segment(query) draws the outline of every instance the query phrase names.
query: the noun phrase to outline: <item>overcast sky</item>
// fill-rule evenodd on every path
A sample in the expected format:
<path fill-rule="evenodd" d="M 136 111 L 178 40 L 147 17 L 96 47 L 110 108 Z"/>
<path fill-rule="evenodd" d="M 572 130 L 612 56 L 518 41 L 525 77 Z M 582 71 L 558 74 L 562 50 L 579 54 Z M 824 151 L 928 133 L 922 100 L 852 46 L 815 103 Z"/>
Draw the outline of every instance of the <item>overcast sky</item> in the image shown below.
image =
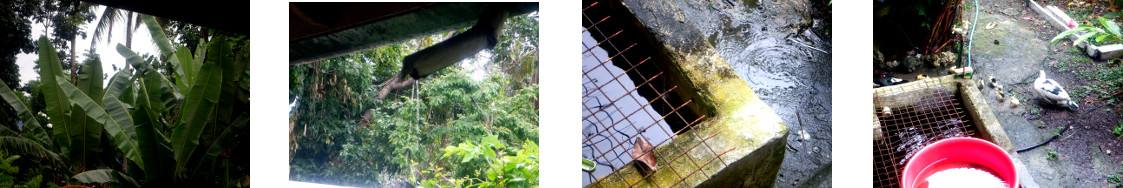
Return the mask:
<path fill-rule="evenodd" d="M 117 72 L 112 69 L 112 65 L 116 65 L 119 69 L 124 67 L 125 63 L 124 57 L 119 54 L 116 49 L 117 44 L 124 44 L 126 36 L 124 27 L 128 20 L 123 20 L 117 25 L 113 25 L 111 41 L 103 37 L 94 48 L 96 49 L 96 53 L 100 55 L 103 71 L 110 76 Z M 38 80 L 39 74 L 34 69 L 35 66 L 34 61 L 39 58 L 37 50 L 32 53 L 18 54 L 16 62 L 19 67 L 20 81 L 21 86 L 25 85 L 31 80 Z M 104 6 L 96 5 L 95 16 L 95 20 L 82 26 L 87 34 L 85 39 L 78 35 L 77 47 L 76 51 L 78 62 L 83 62 L 85 59 L 84 55 L 90 47 L 90 41 L 94 38 L 93 33 L 101 14 L 104 10 Z M 139 28 L 135 29 L 133 35 L 132 50 L 140 54 L 148 53 L 151 54 L 158 54 L 158 50 L 151 40 L 151 36 L 146 27 L 142 24 Z M 32 23 L 32 33 L 31 37 L 33 41 L 38 40 L 40 36 L 44 35 L 44 25 L 41 23 Z M 60 57 L 60 59 L 65 59 L 70 57 Z M 104 84 L 108 84 L 107 80 Z"/>

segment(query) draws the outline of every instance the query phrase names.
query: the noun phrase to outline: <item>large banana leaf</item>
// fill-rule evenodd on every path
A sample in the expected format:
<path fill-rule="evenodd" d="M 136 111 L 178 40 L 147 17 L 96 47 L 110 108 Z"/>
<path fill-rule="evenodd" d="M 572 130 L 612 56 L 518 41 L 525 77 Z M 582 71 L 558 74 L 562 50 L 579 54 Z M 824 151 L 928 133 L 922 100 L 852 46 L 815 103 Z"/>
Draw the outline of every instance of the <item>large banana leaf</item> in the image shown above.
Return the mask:
<path fill-rule="evenodd" d="M 162 28 L 159 26 L 154 17 L 147 15 L 141 15 L 141 18 L 145 23 L 152 37 L 153 41 L 155 41 L 161 53 L 161 56 L 167 58 L 174 68 L 176 80 L 174 84 L 178 90 L 187 92 L 193 78 L 193 72 L 187 73 L 192 68 L 184 68 L 187 67 L 192 67 L 193 61 L 190 50 L 182 46 L 173 46 L 165 34 Z"/>
<path fill-rule="evenodd" d="M 194 62 L 188 66 L 185 66 L 188 72 L 189 71 L 196 73 L 191 76 L 189 76 L 193 82 L 195 76 L 193 75 L 197 75 L 200 68 L 206 58 L 207 54 L 207 50 L 203 49 L 209 49 L 209 42 L 201 39 L 196 49 L 195 54 L 193 58 Z M 187 93 L 186 90 L 182 92 Z"/>
<path fill-rule="evenodd" d="M 53 135 L 60 147 L 61 151 L 64 155 L 68 153 L 71 141 L 69 135 L 70 129 L 69 123 L 70 106 L 69 97 L 63 92 L 58 83 L 58 81 L 66 82 L 70 78 L 66 78 L 64 73 L 62 72 L 61 63 L 55 49 L 45 35 L 38 40 L 41 86 L 46 106 L 44 111 L 49 117 L 50 121 L 53 125 Z"/>
<path fill-rule="evenodd" d="M 145 63 L 144 59 L 142 58 L 133 51 L 127 47 L 119 43 L 116 48 L 119 54 L 120 54 L 125 58 L 127 63 L 131 65 L 138 70 L 138 73 L 146 72 L 148 70 L 152 70 L 151 66 Z"/>
<path fill-rule="evenodd" d="M 74 104 L 71 109 L 70 123 L 67 128 L 69 130 L 67 136 L 71 139 L 70 148 L 69 157 L 71 165 L 75 165 L 81 167 L 90 167 L 96 159 L 99 152 L 101 151 L 100 144 L 102 129 L 100 125 L 88 117 L 85 108 L 81 105 Z M 95 102 L 92 106 L 98 106 Z M 82 93 L 76 89 L 77 93 Z M 66 91 L 66 87 L 62 87 Z"/>
<path fill-rule="evenodd" d="M 32 113 L 22 101 L 17 97 L 15 92 L 8 88 L 6 83 L 0 80 L 0 98 L 3 98 L 15 111 L 20 120 L 24 122 L 24 127 L 33 134 L 36 142 L 48 148 L 53 148 L 53 142 L 47 132 L 42 127 Z"/>
<path fill-rule="evenodd" d="M 162 99 L 164 95 L 161 89 L 163 78 L 162 80 L 162 75 L 154 71 L 149 71 L 151 72 L 146 73 L 144 81 L 142 88 L 147 88 L 141 91 L 147 95 L 148 101 L 151 106 L 150 110 L 154 110 L 158 114 L 163 114 L 167 107 L 166 106 Z"/>
<path fill-rule="evenodd" d="M 222 75 L 223 71 L 219 65 L 220 58 L 231 62 L 229 46 L 225 45 L 212 45 L 208 57 L 208 62 L 203 65 L 197 77 L 192 86 L 191 91 L 186 97 L 185 105 L 181 108 L 182 116 L 180 116 L 179 124 L 174 129 L 172 133 L 172 147 L 176 163 L 175 174 L 181 174 L 185 172 L 188 161 L 199 142 L 200 135 L 210 118 L 214 113 L 214 106 L 220 98 Z"/>
<path fill-rule="evenodd" d="M 130 78 L 131 73 L 131 69 L 127 69 L 117 72 L 111 80 L 106 90 L 102 99 L 102 103 L 107 112 L 119 123 L 124 130 L 128 131 L 129 138 L 136 139 L 135 127 L 133 119 L 130 117 L 129 110 L 132 106 L 122 100 L 120 96 L 124 95 L 125 91 L 130 89 L 132 81 Z"/>
<path fill-rule="evenodd" d="M 141 169 L 144 169 L 136 141 L 129 138 L 128 134 L 129 130 L 125 130 L 114 117 L 109 115 L 104 108 L 100 106 L 77 88 L 69 83 L 61 80 L 56 83 L 69 95 L 71 100 L 75 105 L 85 109 L 85 115 L 94 120 L 98 123 L 104 126 L 104 130 L 109 133 L 116 147 L 123 153 L 125 157 L 136 162 Z"/>
<path fill-rule="evenodd" d="M 181 103 L 184 98 L 180 91 L 176 87 L 174 83 L 161 74 L 157 74 L 156 79 L 158 77 L 160 86 L 159 88 L 160 94 L 158 101 L 162 102 L 164 106 L 168 108 L 172 108 Z"/>
<path fill-rule="evenodd" d="M 101 151 L 100 142 L 101 144 L 103 130 L 101 125 L 91 118 L 86 116 L 86 109 L 79 106 L 72 108 L 71 117 L 71 123 L 67 129 L 74 130 L 68 133 L 72 140 L 70 158 L 73 161 L 80 161 L 76 163 L 72 163 L 72 165 L 87 166 L 92 165 L 98 155 Z M 95 60 L 87 63 L 81 67 L 81 71 L 78 77 L 78 89 L 93 99 L 99 99 L 94 101 L 96 105 L 102 105 L 100 100 L 103 93 L 103 73 L 100 61 Z"/>
<path fill-rule="evenodd" d="M 148 29 L 153 41 L 154 41 L 161 52 L 161 57 L 167 57 L 171 55 L 174 51 L 173 47 L 160 26 L 157 22 L 153 16 L 141 14 L 140 17 L 145 24 Z"/>
<path fill-rule="evenodd" d="M 122 96 L 124 91 L 131 85 L 133 80 L 130 79 L 131 71 L 133 69 L 123 69 L 115 74 L 110 81 L 105 91 L 104 96 Z"/>
<path fill-rule="evenodd" d="M 223 67 L 222 96 L 218 104 L 217 122 L 214 127 L 208 128 L 209 130 L 204 133 L 204 141 L 208 142 L 214 140 L 222 130 L 226 129 L 226 127 L 233 122 L 234 118 L 244 115 L 248 116 L 249 109 L 248 102 L 248 87 L 242 88 L 241 83 L 248 65 L 248 55 L 243 54 L 238 56 L 233 62 L 227 61 L 223 61 L 221 65 Z M 227 45 L 222 37 L 217 37 L 213 40 L 222 42 L 216 42 L 216 44 Z M 202 143 L 206 145 L 211 143 Z"/>
<path fill-rule="evenodd" d="M 168 145 L 169 141 L 162 135 L 156 126 L 162 126 L 161 122 L 157 121 L 157 113 L 151 110 L 151 106 L 146 98 L 148 98 L 147 93 L 141 92 L 138 97 L 138 106 L 133 115 L 137 123 L 137 136 L 143 159 L 147 168 L 145 170 L 146 186 L 158 187 L 163 183 L 169 182 L 173 172 L 171 166 L 175 165 Z M 144 85 L 139 86 L 144 89 Z"/>
<path fill-rule="evenodd" d="M 190 83 L 191 80 L 192 82 L 195 75 L 196 75 L 200 65 L 197 65 L 192 53 L 187 47 L 183 46 L 179 46 L 176 52 L 177 59 L 178 58 L 181 65 L 180 69 L 182 69 L 184 73 L 185 83 Z M 199 48 L 200 51 L 205 51 L 206 48 Z"/>
<path fill-rule="evenodd" d="M 102 66 L 99 60 L 93 60 L 82 66 L 82 70 L 79 76 L 78 83 L 78 87 L 92 99 L 101 99 L 104 95 L 104 90 L 103 86 L 104 82 Z M 102 101 L 98 100 L 94 102 L 96 102 L 100 105 Z"/>
<path fill-rule="evenodd" d="M 128 187 L 139 187 L 139 185 L 136 181 L 126 174 L 112 169 L 99 169 L 95 170 L 91 170 L 80 173 L 71 177 L 79 182 L 87 184 L 92 183 L 119 183 Z"/>
<path fill-rule="evenodd" d="M 249 125 L 249 115 L 244 116 L 240 116 L 236 119 L 219 134 L 217 138 L 207 146 L 206 153 L 202 156 L 202 160 L 196 163 L 192 173 L 194 177 L 201 178 L 205 175 L 207 175 L 203 173 L 212 171 L 212 167 L 208 167 L 204 165 L 214 165 L 219 155 L 226 151 L 230 148 L 234 138 L 238 135 L 244 135 L 244 129 Z"/>
<path fill-rule="evenodd" d="M 109 116 L 118 122 L 122 129 L 128 132 L 126 133 L 130 139 L 136 139 L 135 125 L 134 121 L 132 117 L 130 117 L 129 111 L 130 105 L 129 105 L 118 100 L 116 96 L 108 95 L 103 98 L 104 107 Z"/>
<path fill-rule="evenodd" d="M 177 60 L 178 65 L 176 68 L 176 87 L 182 92 L 188 92 L 192 81 L 197 70 L 197 67 L 194 66 L 194 60 L 192 59 L 192 55 L 189 49 L 183 46 L 179 46 L 175 54 Z"/>

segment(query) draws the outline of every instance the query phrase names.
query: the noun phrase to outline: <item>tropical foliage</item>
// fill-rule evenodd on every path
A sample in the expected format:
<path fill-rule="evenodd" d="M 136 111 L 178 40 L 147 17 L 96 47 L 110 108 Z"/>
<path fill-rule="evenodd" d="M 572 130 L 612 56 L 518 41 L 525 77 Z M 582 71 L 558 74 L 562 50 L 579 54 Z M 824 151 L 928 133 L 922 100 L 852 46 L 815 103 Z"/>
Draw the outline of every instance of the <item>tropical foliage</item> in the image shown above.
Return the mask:
<path fill-rule="evenodd" d="M 40 93 L 45 104 L 42 111 L 45 116 L 33 113 L 22 93 L 14 91 L 6 86 L 0 86 L 0 95 L 6 104 L 14 108 L 23 124 L 20 130 L 0 129 L 0 148 L 9 153 L 22 156 L 16 163 L 42 170 L 44 181 L 60 185 L 106 185 L 128 187 L 199 186 L 206 187 L 248 187 L 249 61 L 248 50 L 234 50 L 232 43 L 240 43 L 220 36 L 201 42 L 193 53 L 184 46 L 171 43 L 153 17 L 142 15 L 141 19 L 147 26 L 160 51 L 155 60 L 142 58 L 129 48 L 119 44 L 116 50 L 133 69 L 124 69 L 106 77 L 96 53 L 92 50 L 78 75 L 73 77 L 64 72 L 60 58 L 47 36 L 40 37 L 38 43 L 40 80 L 30 86 Z M 165 69 L 152 68 L 161 64 L 168 64 Z M 47 124 L 43 125 L 41 119 L 46 119 Z"/>
<path fill-rule="evenodd" d="M 1075 35 L 1079 37 L 1073 43 L 1073 45 L 1079 44 L 1090 39 L 1096 44 L 1114 43 L 1123 40 L 1123 34 L 1120 30 L 1120 26 L 1109 18 L 1118 17 L 1121 15 L 1113 13 L 1103 17 L 1098 18 L 1100 27 L 1089 25 L 1079 25 L 1055 36 L 1050 43 L 1054 44 L 1060 41 L 1070 35 Z"/>
<path fill-rule="evenodd" d="M 509 19 L 500 43 L 489 52 L 490 56 L 466 60 L 470 62 L 484 62 L 485 66 L 456 66 L 447 68 L 421 80 L 413 86 L 393 93 L 386 100 L 378 100 L 376 85 L 397 73 L 403 57 L 464 30 L 438 34 L 351 54 L 321 62 L 290 67 L 290 99 L 295 105 L 290 113 L 290 180 L 357 186 L 379 186 L 534 187 L 538 184 L 538 156 L 537 16 L 533 13 Z"/>

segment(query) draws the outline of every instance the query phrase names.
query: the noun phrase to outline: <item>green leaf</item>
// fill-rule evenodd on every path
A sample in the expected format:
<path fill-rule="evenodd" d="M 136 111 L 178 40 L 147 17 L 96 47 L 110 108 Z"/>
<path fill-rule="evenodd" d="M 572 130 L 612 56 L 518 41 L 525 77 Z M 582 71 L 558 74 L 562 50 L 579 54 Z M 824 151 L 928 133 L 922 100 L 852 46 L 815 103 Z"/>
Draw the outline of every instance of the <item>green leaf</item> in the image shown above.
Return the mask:
<path fill-rule="evenodd" d="M 193 174 L 197 176 L 206 171 L 204 165 L 210 164 L 218 158 L 218 156 L 229 149 L 232 142 L 236 135 L 242 134 L 244 129 L 249 126 L 249 116 L 239 116 L 231 125 L 226 127 L 218 137 L 208 146 L 203 159 L 196 163 Z"/>
<path fill-rule="evenodd" d="M 125 130 L 112 116 L 109 116 L 105 109 L 100 106 L 86 95 L 80 91 L 74 86 L 64 81 L 59 80 L 58 85 L 68 94 L 75 105 L 85 109 L 85 115 L 103 125 L 105 131 L 109 133 L 115 146 L 123 153 L 125 157 L 136 162 L 141 169 L 144 169 L 136 141 L 130 139 L 128 134 L 129 130 Z"/>
<path fill-rule="evenodd" d="M 94 164 L 98 155 L 101 151 L 100 143 L 101 139 L 102 131 L 101 125 L 96 122 L 87 116 L 85 108 L 75 103 L 71 109 L 70 120 L 68 136 L 72 142 L 68 143 L 71 147 L 69 155 L 71 165 L 75 165 L 81 168 L 87 167 Z M 69 92 L 67 88 L 63 87 L 64 91 Z M 68 93 L 72 98 L 73 102 L 74 95 Z M 76 93 L 82 93 L 76 89 Z M 95 102 L 93 105 L 98 106 Z"/>
<path fill-rule="evenodd" d="M 104 88 L 102 88 L 104 83 L 103 72 L 101 62 L 98 60 L 93 60 L 81 66 L 82 70 L 79 75 L 78 83 L 78 87 L 85 93 L 93 99 L 101 99 L 104 95 Z M 99 100 L 94 102 L 96 102 L 100 105 L 102 101 Z"/>
<path fill-rule="evenodd" d="M 175 165 L 173 159 L 170 155 L 169 141 L 157 130 L 156 126 L 162 124 L 156 118 L 156 113 L 152 111 L 145 100 L 137 100 L 141 101 L 133 115 L 138 122 L 136 131 L 140 149 L 146 168 L 144 169 L 147 186 L 158 186 L 165 183 L 171 182 L 172 172 L 170 166 Z"/>
<path fill-rule="evenodd" d="M 185 103 L 181 109 L 182 115 L 180 118 L 179 123 L 172 132 L 172 148 L 176 162 L 176 175 L 187 171 L 185 169 L 193 151 L 199 143 L 199 137 L 213 113 L 214 107 L 219 100 L 222 77 L 222 71 L 217 62 L 213 63 L 208 62 L 201 67 L 200 73 L 190 89 L 191 91 L 186 97 Z M 207 59 L 221 59 L 219 56 L 225 55 L 230 52 L 223 53 L 215 48 L 221 48 L 226 45 L 214 45 L 211 50 L 216 51 L 209 54 L 214 55 Z"/>
<path fill-rule="evenodd" d="M 79 182 L 87 184 L 92 183 L 120 183 L 124 185 L 128 185 L 131 187 L 139 187 L 136 181 L 129 176 L 121 172 L 111 169 L 99 169 L 95 170 L 91 170 L 83 172 L 71 177 Z"/>
<path fill-rule="evenodd" d="M 470 154 L 465 154 L 461 162 L 462 163 L 466 163 L 470 161 L 476 157 L 475 153 L 468 153 Z"/>
<path fill-rule="evenodd" d="M 17 115 L 24 124 L 24 125 L 35 137 L 35 141 L 40 144 L 48 147 L 53 146 L 53 142 L 48 134 L 39 123 L 35 117 L 23 102 L 17 97 L 17 93 L 11 90 L 3 80 L 0 80 L 0 98 L 3 98 L 15 111 Z"/>
<path fill-rule="evenodd" d="M 176 62 L 176 85 L 181 92 L 189 92 L 189 87 L 195 76 L 196 72 L 198 68 L 194 65 L 195 61 L 193 60 L 192 55 L 189 49 L 183 46 L 179 46 L 177 50 L 175 55 L 177 60 Z"/>
<path fill-rule="evenodd" d="M 122 55 L 125 58 L 127 63 L 131 65 L 138 70 L 138 73 L 146 72 L 148 70 L 152 70 L 152 67 L 146 63 L 146 61 L 129 48 L 121 44 L 118 44 L 117 49 L 118 53 Z"/>
<path fill-rule="evenodd" d="M 192 81 L 196 80 L 193 78 L 197 75 L 200 68 L 205 61 L 207 55 L 207 51 L 209 51 L 204 49 L 209 49 L 209 45 L 210 43 L 200 38 L 200 41 L 196 49 L 195 54 L 193 58 L 194 62 L 189 65 L 185 65 L 185 71 L 190 71 L 196 74 L 188 75 Z M 183 91 L 181 92 L 188 93 L 187 91 Z"/>
<path fill-rule="evenodd" d="M 157 99 L 158 102 L 162 102 L 165 107 L 170 108 L 182 102 L 184 96 L 180 93 L 172 81 L 169 81 L 166 77 L 161 74 L 157 74 L 156 78 L 160 80 L 159 84 L 159 88 L 160 95 Z"/>
<path fill-rule="evenodd" d="M 163 30 L 157 22 L 153 16 L 142 14 L 141 13 L 140 18 L 145 24 L 149 31 L 151 35 L 152 39 L 156 44 L 161 53 L 161 57 L 168 57 L 173 54 L 174 50 Z M 167 59 L 172 59 L 171 57 Z"/>
<path fill-rule="evenodd" d="M 146 88 L 146 94 L 148 98 L 151 107 L 150 109 L 155 111 L 158 114 L 163 114 L 167 108 L 165 104 L 162 99 L 169 96 L 163 95 L 162 88 L 163 81 L 162 76 L 159 72 L 151 71 L 145 74 L 144 84 L 143 88 Z"/>
<path fill-rule="evenodd" d="M 117 97 L 112 95 L 108 95 L 103 98 L 103 102 L 106 112 L 115 120 L 117 120 L 118 124 L 126 131 L 129 139 L 136 139 L 135 126 L 133 119 L 130 115 L 129 110 L 129 105 L 124 103 L 117 99 Z"/>
<path fill-rule="evenodd" d="M 1098 33 L 1091 32 L 1090 33 L 1086 33 L 1082 35 L 1081 34 L 1075 42 L 1074 40 L 1074 44 L 1078 44 L 1085 41 L 1090 38 L 1095 36 Z"/>
<path fill-rule="evenodd" d="M 1080 34 L 1080 32 L 1104 33 L 1106 34 L 1103 30 L 1090 25 L 1080 25 L 1078 26 L 1070 29 L 1057 35 L 1051 40 L 1051 44 L 1054 44 L 1062 39 L 1067 36 L 1070 35 Z"/>
<path fill-rule="evenodd" d="M 105 94 L 102 96 L 123 96 L 123 92 L 133 83 L 130 77 L 132 69 L 125 69 L 127 70 L 122 70 L 116 73 L 110 80 L 110 82 L 105 90 Z M 119 98 L 117 100 L 123 100 Z"/>
<path fill-rule="evenodd" d="M 65 82 L 69 80 L 62 71 L 60 61 L 56 51 L 46 36 L 41 36 L 38 42 L 39 48 L 39 55 L 41 87 L 46 105 L 44 111 L 49 117 L 49 119 L 54 128 L 53 135 L 61 148 L 61 153 L 65 154 L 69 153 L 69 143 L 72 143 L 69 136 L 69 124 L 70 104 L 69 97 L 63 92 L 58 83 L 60 81 Z"/>
<path fill-rule="evenodd" d="M 1101 17 L 1102 18 L 1099 18 L 1100 23 L 1104 26 L 1105 30 L 1117 38 L 1123 38 L 1123 34 L 1121 34 L 1119 26 L 1113 21 L 1112 20 Z"/>

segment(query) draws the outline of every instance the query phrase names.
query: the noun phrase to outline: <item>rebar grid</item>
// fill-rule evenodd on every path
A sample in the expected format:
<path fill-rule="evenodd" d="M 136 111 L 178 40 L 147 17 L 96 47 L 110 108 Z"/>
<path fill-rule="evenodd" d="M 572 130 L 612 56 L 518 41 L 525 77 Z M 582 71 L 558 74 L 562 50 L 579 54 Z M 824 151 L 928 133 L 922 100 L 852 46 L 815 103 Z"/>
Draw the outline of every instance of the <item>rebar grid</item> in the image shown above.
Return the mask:
<path fill-rule="evenodd" d="M 689 131 L 706 116 L 702 115 L 690 121 L 678 112 L 693 101 L 689 100 L 676 104 L 666 99 L 678 86 L 658 87 L 652 81 L 666 84 L 664 72 L 658 69 L 655 73 L 640 71 L 637 66 L 652 66 L 651 57 L 640 52 L 629 52 L 637 43 L 628 44 L 622 51 L 613 41 L 614 37 L 626 33 L 623 29 L 609 32 L 609 36 L 597 26 L 610 20 L 611 16 L 594 19 L 585 12 L 599 3 L 593 2 L 582 10 L 584 20 L 590 24 L 581 33 L 600 36 L 604 39 L 593 44 L 583 41 L 584 50 L 582 54 L 587 57 L 592 57 L 597 62 L 586 62 L 582 64 L 595 64 L 595 66 L 583 68 L 583 105 L 585 113 L 582 119 L 586 131 L 583 135 L 583 156 L 591 156 L 598 166 L 607 166 L 613 171 L 609 174 L 598 177 L 591 173 L 587 173 L 593 181 L 585 185 L 595 184 L 599 187 L 605 187 L 599 183 L 606 177 L 613 176 L 629 182 L 628 187 L 634 187 L 642 181 L 628 180 L 618 171 L 635 161 L 628 155 L 638 137 L 643 137 L 657 148 L 669 142 L 679 153 L 670 154 L 657 152 L 654 148 L 643 153 L 643 155 L 653 155 L 660 166 L 655 169 L 647 169 L 642 178 L 651 181 L 654 186 L 663 185 L 651 176 L 659 171 L 670 169 L 677 179 L 670 187 L 674 187 L 684 183 L 688 178 L 702 172 L 706 180 L 711 176 L 701 168 L 715 161 L 720 161 L 725 166 L 729 165 L 720 157 L 734 149 L 732 148 L 717 153 L 706 141 L 717 135 L 714 134 L 703 137 L 694 131 Z M 707 149 L 716 157 L 705 161 L 698 161 L 686 155 L 690 151 L 700 147 Z M 665 121 L 671 115 L 686 123 L 686 127 L 673 131 L 669 131 Z M 698 169 L 691 170 L 668 167 L 671 161 L 676 161 L 684 157 Z M 683 143 L 675 139 L 678 134 L 691 134 L 696 138 L 702 138 L 696 143 Z M 649 100 L 641 100 L 637 93 L 641 89 L 649 89 L 658 95 Z M 672 107 L 669 112 L 661 114 L 652 112 L 653 104 Z M 595 51 L 598 47 L 615 50 L 617 53 L 602 57 Z M 600 74 L 605 72 L 612 77 L 606 83 L 589 74 Z M 628 74 L 638 75 L 639 83 L 634 84 Z M 613 60 L 624 62 L 628 67 L 615 67 L 621 64 L 612 65 Z M 654 137 L 666 137 L 660 140 L 648 140 L 653 134 L 661 134 Z M 647 130 L 656 126 L 661 132 L 648 133 Z M 623 90 L 623 93 L 606 92 L 605 90 Z M 639 56 L 643 59 L 638 62 L 631 61 L 638 58 L 628 56 Z M 633 109 L 629 108 L 632 103 L 639 105 Z M 601 147 L 604 142 L 610 143 L 608 147 Z M 648 118 L 632 117 L 637 115 L 642 116 L 646 115 Z M 639 164 L 635 164 L 638 169 L 643 170 Z M 614 72 L 614 68 L 624 70 Z M 606 101 L 602 101 L 599 97 L 604 97 Z M 644 123 L 650 119 L 651 123 Z"/>
<path fill-rule="evenodd" d="M 936 141 L 952 137 L 975 136 L 977 128 L 971 121 L 958 95 L 951 90 L 952 86 L 930 82 L 920 82 L 918 87 L 908 87 L 894 86 L 875 92 L 874 99 L 875 114 L 880 126 L 875 127 L 874 152 L 874 187 L 894 188 L 899 186 L 904 167 L 908 159 L 925 146 Z"/>

